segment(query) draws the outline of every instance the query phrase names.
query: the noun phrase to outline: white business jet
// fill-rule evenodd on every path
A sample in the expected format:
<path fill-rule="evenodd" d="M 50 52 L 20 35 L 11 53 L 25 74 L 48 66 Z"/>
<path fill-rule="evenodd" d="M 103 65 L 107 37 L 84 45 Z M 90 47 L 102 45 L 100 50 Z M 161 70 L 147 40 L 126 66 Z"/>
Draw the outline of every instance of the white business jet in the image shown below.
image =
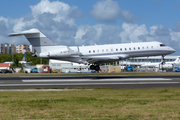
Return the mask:
<path fill-rule="evenodd" d="M 100 69 L 99 64 L 109 62 L 117 61 L 133 57 L 157 56 L 161 55 L 164 60 L 164 56 L 175 52 L 175 51 L 172 47 L 167 46 L 160 42 L 145 42 L 135 43 L 115 44 L 102 45 L 86 46 L 69 46 L 71 47 L 58 45 L 52 41 L 41 32 L 39 30 L 35 29 L 30 29 L 30 30 L 19 32 L 21 33 L 13 33 L 8 35 L 11 36 L 19 36 L 24 35 L 32 45 L 37 52 L 34 56 L 35 57 L 61 60 L 73 62 L 86 64 L 90 65 L 90 69 L 95 69 L 97 72 Z"/>
<path fill-rule="evenodd" d="M 163 68 L 161 67 L 166 68 L 173 68 L 173 65 L 176 64 L 180 64 L 180 56 L 178 56 L 175 61 L 171 62 L 165 62 L 162 67 L 161 63 L 145 63 L 140 66 L 143 67 L 151 67 L 160 68 L 158 67 Z"/>

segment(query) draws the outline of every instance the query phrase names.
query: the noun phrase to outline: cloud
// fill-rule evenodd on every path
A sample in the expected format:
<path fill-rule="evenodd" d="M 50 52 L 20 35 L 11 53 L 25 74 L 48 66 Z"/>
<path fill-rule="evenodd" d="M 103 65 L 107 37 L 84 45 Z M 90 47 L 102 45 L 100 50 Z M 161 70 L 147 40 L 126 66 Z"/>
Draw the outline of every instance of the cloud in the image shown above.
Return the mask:
<path fill-rule="evenodd" d="M 53 7 L 55 7 L 55 5 L 54 4 L 50 4 L 48 0 L 44 0 L 34 6 L 31 6 L 32 12 L 32 14 L 28 14 L 20 18 L 15 20 L 15 24 L 13 28 L 13 30 L 17 32 L 33 28 L 37 28 L 40 30 L 51 39 L 55 41 L 57 43 L 61 45 L 69 45 L 67 46 L 74 45 L 80 45 L 84 44 L 85 45 L 100 44 L 121 43 L 121 40 L 119 36 L 120 28 L 120 26 L 109 26 L 101 24 L 93 25 L 95 26 L 85 25 L 77 26 L 75 23 L 75 19 L 76 19 L 83 16 L 80 11 L 77 7 L 68 7 L 65 5 L 61 4 L 60 3 L 58 7 L 62 5 L 63 6 L 61 7 L 66 6 L 64 10 L 66 10 L 64 12 L 69 14 L 62 14 L 61 13 L 62 11 L 57 12 L 59 11 L 52 10 L 49 8 L 44 10 L 40 10 L 42 8 L 45 8 L 46 4 L 48 4 Z M 56 17 L 57 19 L 60 13 L 61 15 L 61 19 L 56 20 Z M 40 11 L 37 12 L 35 11 L 39 9 Z"/>
<path fill-rule="evenodd" d="M 30 7 L 32 11 L 33 16 L 37 16 L 42 14 L 45 13 L 49 13 L 54 14 L 56 15 L 53 20 L 61 22 L 63 20 L 68 22 L 66 23 L 72 23 L 68 20 L 69 18 L 71 22 L 73 18 L 74 19 L 83 17 L 83 13 L 79 10 L 77 6 L 71 7 L 67 4 L 62 2 L 56 1 L 51 2 L 48 0 L 42 0 L 41 2 L 34 6 L 30 6 Z"/>
<path fill-rule="evenodd" d="M 41 0 L 41 2 L 34 6 L 30 6 L 31 10 L 32 10 L 32 14 L 35 16 L 37 16 L 44 13 L 60 14 L 63 16 L 67 15 L 69 10 L 70 10 L 70 6 L 69 5 L 62 2 L 56 1 L 51 2 L 48 0 Z"/>
<path fill-rule="evenodd" d="M 79 18 L 84 18 L 84 16 L 81 10 L 79 10 L 76 6 L 72 8 L 69 14 L 69 17 L 72 18 L 76 19 Z"/>
<path fill-rule="evenodd" d="M 72 7 L 67 4 L 58 1 L 50 2 L 47 0 L 43 0 L 35 6 L 30 6 L 32 12 L 25 15 L 21 17 L 16 19 L 11 19 L 0 16 L 0 42 L 4 44 L 4 41 L 8 41 L 15 44 L 20 43 L 29 43 L 24 37 L 7 37 L 7 33 L 17 32 L 34 28 L 36 28 L 43 32 L 48 37 L 60 45 L 76 46 L 77 45 L 110 44 L 129 42 L 159 41 L 165 44 L 174 48 L 178 51 L 180 50 L 179 46 L 180 44 L 180 22 L 176 23 L 174 29 L 170 29 L 164 26 L 160 25 L 154 25 L 149 28 L 144 24 L 140 25 L 127 22 L 123 22 L 122 26 L 100 24 L 92 25 L 83 25 L 78 26 L 76 23 L 76 19 L 84 17 L 82 13 L 76 6 L 72 6 Z M 104 10 L 103 5 L 107 6 L 111 6 L 106 8 L 108 14 L 112 13 L 111 18 L 109 16 L 99 17 L 101 18 L 103 17 L 102 21 L 114 22 L 118 19 L 117 15 L 122 19 L 123 14 L 130 17 L 130 19 L 135 18 L 132 13 L 132 18 L 130 13 L 126 11 L 124 12 L 119 7 L 117 3 L 110 0 L 104 1 L 98 1 L 103 4 L 99 4 L 100 13 Z M 115 9 L 109 12 L 108 10 L 113 7 L 118 9 L 117 13 Z M 13 30 L 8 26 L 13 26 Z M 98 2 L 97 3 L 94 5 L 98 5 Z M 128 18 L 123 18 L 127 20 Z M 102 9 L 101 6 L 102 5 Z"/>
<path fill-rule="evenodd" d="M 10 44 L 21 43 L 22 38 L 21 40 L 22 37 L 18 38 L 14 38 L 8 37 L 8 33 L 12 33 L 13 31 L 13 30 L 9 28 L 9 20 L 8 19 L 1 16 L 0 19 L 0 43 L 9 43 Z"/>
<path fill-rule="evenodd" d="M 8 33 L 11 33 L 12 31 L 9 27 L 9 22 L 8 24 L 9 20 L 8 19 L 1 16 L 0 19 L 0 43 L 8 43 L 7 39 L 8 41 L 7 37 L 8 39 Z M 10 44 L 12 41 L 9 41 Z"/>
<path fill-rule="evenodd" d="M 5 18 L 1 16 L 0 19 L 0 31 L 1 35 L 5 36 L 6 35 L 7 31 L 9 31 L 8 19 Z"/>
<path fill-rule="evenodd" d="M 123 43 L 124 42 L 131 42 L 129 41 L 136 42 L 141 42 L 154 41 L 158 41 L 163 43 L 173 48 L 178 51 L 180 50 L 179 45 L 180 47 L 180 41 L 179 43 L 180 35 L 180 31 L 177 31 L 173 30 L 161 25 L 155 25 L 151 27 L 150 26 L 150 31 L 148 31 L 145 24 L 138 26 L 137 24 L 123 23 L 122 27 L 123 31 L 121 31 L 119 35 L 121 38 Z M 175 53 L 178 54 L 180 53 Z"/>
<path fill-rule="evenodd" d="M 136 24 L 123 23 L 122 27 L 123 31 L 118 35 L 122 38 L 122 42 L 127 42 L 131 41 L 134 42 L 145 41 L 144 39 L 140 39 L 140 38 L 144 38 L 143 36 L 147 35 L 148 32 L 145 25 L 144 24 L 140 26 L 139 26 Z"/>
<path fill-rule="evenodd" d="M 90 12 L 91 15 L 95 17 L 95 19 L 101 22 L 113 23 L 117 21 L 119 19 L 121 19 L 125 21 L 126 22 L 133 22 L 137 20 L 135 15 L 131 13 L 129 13 L 129 11 L 121 9 L 118 4 L 118 2 L 115 2 L 111 0 L 106 0 L 104 1 L 99 1 L 93 6 L 93 10 L 91 11 Z"/>
<path fill-rule="evenodd" d="M 57 1 L 51 2 L 48 0 L 42 0 L 41 2 L 36 5 L 30 7 L 32 11 L 32 13 L 26 15 L 18 19 L 14 20 L 14 24 L 15 24 L 13 28 L 14 31 L 17 32 L 33 28 L 36 28 L 40 30 L 50 38 L 60 45 L 73 45 L 75 44 L 73 40 L 77 30 L 77 25 L 75 24 L 75 20 L 79 18 L 82 18 L 83 16 L 82 12 L 76 6 L 70 7 L 69 5 L 62 2 Z"/>
<path fill-rule="evenodd" d="M 130 12 L 126 10 L 122 10 L 121 8 L 120 13 L 120 18 L 126 22 L 131 23 L 137 20 L 138 20 L 134 14 L 128 13 Z"/>
<path fill-rule="evenodd" d="M 173 30 L 178 32 L 179 31 L 180 33 L 180 22 L 176 22 L 178 23 L 175 23 L 175 28 Z"/>
<path fill-rule="evenodd" d="M 114 26 L 99 24 L 92 26 L 87 25 L 83 25 L 79 27 L 78 28 L 77 33 L 76 31 L 76 36 L 74 37 L 75 39 L 75 43 L 79 45 L 84 45 L 101 44 L 106 44 L 121 43 L 121 39 L 118 35 L 120 31 L 120 26 Z"/>

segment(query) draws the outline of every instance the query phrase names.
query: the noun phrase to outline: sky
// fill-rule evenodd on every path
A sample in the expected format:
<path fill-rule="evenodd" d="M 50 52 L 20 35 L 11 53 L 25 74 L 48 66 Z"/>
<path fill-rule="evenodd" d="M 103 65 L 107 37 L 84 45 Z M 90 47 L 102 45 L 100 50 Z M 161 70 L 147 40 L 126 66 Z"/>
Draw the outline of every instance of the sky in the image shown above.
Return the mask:
<path fill-rule="evenodd" d="M 180 55 L 180 13 L 179 15 L 180 7 L 180 0 L 0 0 L 0 43 L 22 44 L 23 43 L 30 44 L 29 43 L 24 36 L 17 37 L 8 37 L 8 33 L 12 33 L 27 30 L 34 28 L 38 29 L 42 32 L 48 37 L 55 42 L 60 45 L 74 46 L 89 45 L 98 44 L 96 45 L 107 44 L 114 44 L 136 42 L 158 41 L 163 43 L 175 49 L 177 51 L 172 55 Z"/>

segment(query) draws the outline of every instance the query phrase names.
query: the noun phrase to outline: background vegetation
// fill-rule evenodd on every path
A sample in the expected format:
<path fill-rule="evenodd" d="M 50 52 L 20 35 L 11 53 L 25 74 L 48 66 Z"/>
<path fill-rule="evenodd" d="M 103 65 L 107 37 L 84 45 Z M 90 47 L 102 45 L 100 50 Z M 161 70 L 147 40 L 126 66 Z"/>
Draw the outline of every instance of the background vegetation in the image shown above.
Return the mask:
<path fill-rule="evenodd" d="M 176 119 L 180 119 L 180 88 L 156 89 L 113 89 L 101 88 L 97 88 L 94 90 L 87 90 L 65 91 L 6 91 L 0 92 L 0 118 L 5 119 L 79 119 L 85 120 L 88 119 L 99 119 L 106 120 L 113 119 L 130 120 L 148 119 L 153 120 Z"/>
<path fill-rule="evenodd" d="M 26 58 L 27 62 L 32 62 L 34 64 L 41 64 L 41 59 L 40 58 L 32 57 L 33 54 L 31 53 L 26 53 Z M 8 61 L 9 62 L 13 60 L 13 58 L 12 54 L 0 54 L 0 63 L 7 62 Z M 15 65 L 12 66 L 19 66 L 18 61 L 22 61 L 24 54 L 14 54 L 14 61 Z M 49 59 L 42 59 L 42 64 L 49 64 Z"/>

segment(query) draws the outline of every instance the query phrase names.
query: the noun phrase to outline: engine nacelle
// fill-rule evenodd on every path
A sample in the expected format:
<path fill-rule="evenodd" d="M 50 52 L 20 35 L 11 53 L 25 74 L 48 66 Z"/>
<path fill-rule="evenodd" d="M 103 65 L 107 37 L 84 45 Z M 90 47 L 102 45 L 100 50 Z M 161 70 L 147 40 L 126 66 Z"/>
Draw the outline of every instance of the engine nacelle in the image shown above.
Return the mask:
<path fill-rule="evenodd" d="M 75 49 L 70 49 L 70 50 L 66 47 L 64 48 L 60 48 L 62 49 L 55 50 L 48 52 L 44 52 L 37 55 L 37 57 L 48 58 L 64 57 L 71 57 L 72 54 L 78 54 L 78 51 Z"/>

